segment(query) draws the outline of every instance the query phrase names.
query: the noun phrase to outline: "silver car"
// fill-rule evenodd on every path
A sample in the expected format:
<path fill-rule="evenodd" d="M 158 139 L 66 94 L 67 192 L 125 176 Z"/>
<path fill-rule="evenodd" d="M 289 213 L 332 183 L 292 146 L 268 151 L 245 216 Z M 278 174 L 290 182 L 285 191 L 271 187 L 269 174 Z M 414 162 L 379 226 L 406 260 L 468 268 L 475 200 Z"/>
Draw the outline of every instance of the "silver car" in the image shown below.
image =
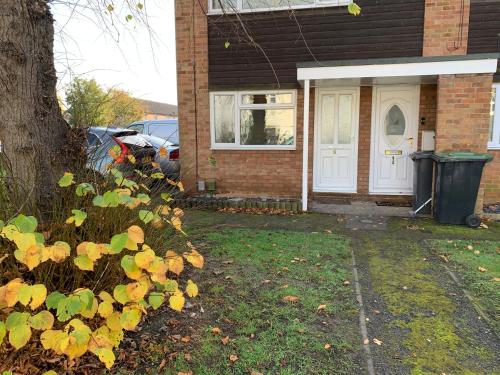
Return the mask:
<path fill-rule="evenodd" d="M 153 146 L 156 152 L 155 161 L 160 164 L 160 167 L 162 171 L 169 179 L 176 180 L 180 177 L 180 163 L 179 161 L 180 151 L 178 146 L 162 138 L 150 135 L 140 134 L 147 142 Z"/>

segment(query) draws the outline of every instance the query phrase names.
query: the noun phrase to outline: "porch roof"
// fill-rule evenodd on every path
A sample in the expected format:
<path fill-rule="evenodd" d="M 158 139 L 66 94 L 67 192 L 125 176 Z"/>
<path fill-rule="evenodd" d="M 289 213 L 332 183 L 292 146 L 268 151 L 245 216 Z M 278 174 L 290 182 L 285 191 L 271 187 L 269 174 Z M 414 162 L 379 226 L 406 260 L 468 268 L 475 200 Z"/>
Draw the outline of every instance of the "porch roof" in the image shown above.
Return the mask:
<path fill-rule="evenodd" d="M 436 76 L 442 74 L 462 74 L 485 73 L 495 73 L 497 69 L 497 62 L 500 57 L 500 53 L 487 53 L 483 54 L 456 55 L 450 56 L 426 56 L 394 58 L 365 59 L 309 62 L 297 63 L 297 77 L 299 81 L 310 80 L 337 79 L 353 79 L 387 77 L 409 77 Z"/>

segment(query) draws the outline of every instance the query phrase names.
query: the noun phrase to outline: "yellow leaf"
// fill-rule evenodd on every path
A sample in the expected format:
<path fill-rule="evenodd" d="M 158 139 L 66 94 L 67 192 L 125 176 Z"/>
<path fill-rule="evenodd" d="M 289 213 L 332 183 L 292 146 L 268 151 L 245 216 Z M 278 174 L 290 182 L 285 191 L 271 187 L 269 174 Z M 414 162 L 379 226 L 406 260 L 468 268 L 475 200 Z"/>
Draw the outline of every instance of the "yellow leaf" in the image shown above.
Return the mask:
<path fill-rule="evenodd" d="M 126 330 L 134 330 L 137 326 L 139 323 L 141 318 L 141 314 L 140 310 L 136 309 L 128 309 L 124 308 L 124 312 L 122 314 L 120 318 L 120 323 L 122 328 Z"/>
<path fill-rule="evenodd" d="M 104 301 L 100 303 L 98 308 L 98 312 L 101 317 L 106 318 L 110 316 L 114 312 L 112 303 L 109 301 Z"/>
<path fill-rule="evenodd" d="M 33 310 L 37 309 L 40 306 L 45 302 L 47 295 L 47 290 L 44 284 L 35 284 L 30 287 L 31 295 L 32 300 L 31 298 L 30 308 Z"/>
<path fill-rule="evenodd" d="M 98 304 L 99 306 L 97 299 L 94 297 L 92 301 L 92 305 L 90 309 L 84 309 L 80 311 L 80 315 L 81 315 L 86 318 L 91 319 L 93 319 L 98 310 Z"/>
<path fill-rule="evenodd" d="M 62 340 L 67 337 L 67 333 L 60 330 L 52 330 L 50 329 L 43 332 L 40 336 L 40 340 L 44 349 L 48 350 L 49 349 L 55 350 L 57 354 L 61 354 L 60 346 L 59 345 Z"/>
<path fill-rule="evenodd" d="M 100 361 L 103 362 L 106 368 L 109 369 L 112 367 L 115 361 L 115 356 L 112 350 L 107 348 L 97 349 L 96 354 L 97 354 Z"/>
<path fill-rule="evenodd" d="M 331 344 L 328 344 L 328 343 L 324 345 L 324 348 L 328 350 L 329 349 L 331 348 Z"/>
<path fill-rule="evenodd" d="M 216 335 L 220 335 L 222 332 L 222 330 L 218 327 L 213 327 L 211 331 Z"/>
<path fill-rule="evenodd" d="M 175 216 L 171 218 L 170 222 L 171 224 L 176 230 L 181 231 L 182 231 L 182 222 L 180 218 Z"/>
<path fill-rule="evenodd" d="M 15 243 L 19 250 L 24 251 L 33 246 L 37 245 L 36 238 L 34 233 L 28 233 L 14 232 L 12 236 L 14 243 Z"/>
<path fill-rule="evenodd" d="M 198 288 L 196 284 L 191 280 L 188 280 L 186 290 L 187 295 L 190 297 L 196 297 L 198 294 Z"/>
<path fill-rule="evenodd" d="M 19 349 L 26 345 L 31 337 L 31 329 L 28 324 L 22 324 L 14 327 L 10 330 L 9 335 L 9 342 L 14 348 Z"/>
<path fill-rule="evenodd" d="M 13 307 L 18 301 L 18 292 L 23 283 L 21 279 L 17 278 L 10 281 L 3 287 L 4 292 L 0 291 L 0 308 L 4 303 L 6 307 Z"/>
<path fill-rule="evenodd" d="M 114 288 L 113 292 L 113 296 L 115 300 L 119 303 L 123 305 L 127 303 L 129 301 L 129 297 L 127 293 L 127 288 L 125 285 L 119 284 Z"/>
<path fill-rule="evenodd" d="M 144 298 L 148 290 L 148 286 L 143 283 L 139 282 L 135 282 L 127 284 L 126 289 L 127 294 L 130 300 L 135 302 L 139 301 Z"/>
<path fill-rule="evenodd" d="M 165 258 L 167 262 L 168 268 L 168 270 L 178 275 L 182 273 L 184 265 L 183 266 L 183 261 L 182 257 L 178 255 L 178 254 L 171 250 L 168 250 L 166 253 Z"/>
<path fill-rule="evenodd" d="M 381 346 L 383 342 L 382 341 L 377 339 L 378 338 L 374 338 L 373 341 L 375 344 L 380 346 L 380 344 Z"/>
<path fill-rule="evenodd" d="M 229 358 L 231 362 L 236 362 L 238 360 L 238 356 L 234 354 L 231 354 Z"/>
<path fill-rule="evenodd" d="M 101 247 L 96 244 L 92 242 L 83 242 L 78 245 L 76 250 L 78 255 L 86 255 L 93 263 L 102 257 L 102 252 L 101 254 L 102 247 Z"/>
<path fill-rule="evenodd" d="M 184 306 L 185 302 L 185 299 L 183 295 L 180 291 L 176 291 L 169 299 L 169 304 L 172 309 L 177 311 L 181 311 Z"/>
<path fill-rule="evenodd" d="M 183 253 L 184 258 L 195 267 L 198 268 L 203 268 L 204 264 L 204 259 L 202 255 L 194 249 L 190 249 L 192 251 Z"/>
<path fill-rule="evenodd" d="M 84 271 L 93 271 L 94 264 L 90 258 L 86 255 L 80 255 L 73 259 L 74 264 L 81 270 Z"/>
<path fill-rule="evenodd" d="M 166 282 L 166 275 L 168 268 L 167 264 L 163 261 L 163 259 L 157 256 L 156 256 L 149 266 L 146 270 L 151 273 L 151 279 L 153 282 L 157 282 L 163 284 Z"/>
<path fill-rule="evenodd" d="M 57 373 L 53 370 L 49 370 L 43 373 L 41 374 L 44 375 L 57 375 Z"/>
<path fill-rule="evenodd" d="M 54 316 L 49 311 L 45 310 L 44 310 L 33 316 L 31 316 L 28 320 L 29 325 L 33 328 L 37 330 L 41 330 L 45 331 L 51 329 L 54 323 Z"/>
<path fill-rule="evenodd" d="M 150 249 L 147 249 L 147 250 L 139 252 L 135 254 L 134 259 L 137 266 L 143 269 L 147 269 L 151 264 L 155 258 L 156 255 L 154 251 Z"/>
<path fill-rule="evenodd" d="M 283 301 L 288 302 L 294 302 L 292 303 L 298 302 L 299 298 L 297 296 L 293 296 L 289 295 L 288 296 L 284 296 L 282 299 Z"/>
<path fill-rule="evenodd" d="M 177 188 L 178 187 L 180 192 L 184 192 L 184 189 L 183 184 L 180 180 L 177 184 Z"/>
<path fill-rule="evenodd" d="M 122 328 L 120 322 L 121 313 L 115 311 L 115 312 L 106 318 L 106 326 L 112 331 L 120 331 Z"/>
<path fill-rule="evenodd" d="M 70 256 L 71 249 L 69 245 L 67 243 L 60 241 L 58 241 L 48 248 L 49 252 L 49 256 L 51 260 L 57 263 L 61 262 Z"/>

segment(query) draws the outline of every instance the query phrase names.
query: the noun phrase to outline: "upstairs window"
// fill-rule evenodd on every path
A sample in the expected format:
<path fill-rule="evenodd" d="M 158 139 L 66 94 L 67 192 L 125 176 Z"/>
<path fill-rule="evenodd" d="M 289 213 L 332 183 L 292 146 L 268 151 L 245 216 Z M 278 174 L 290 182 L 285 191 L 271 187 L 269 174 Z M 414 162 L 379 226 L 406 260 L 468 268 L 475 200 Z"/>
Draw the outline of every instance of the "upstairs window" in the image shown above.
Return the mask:
<path fill-rule="evenodd" d="M 489 137 L 488 148 L 491 149 L 500 149 L 500 83 L 494 83 L 493 87 L 490 111 L 491 116 L 490 119 Z"/>
<path fill-rule="evenodd" d="M 211 123 L 211 148 L 216 149 L 295 149 L 296 91 L 256 91 L 254 92 L 214 92 L 210 93 Z"/>
<path fill-rule="evenodd" d="M 217 13 L 254 12 L 280 10 L 293 9 L 308 8 L 332 6 L 340 6 L 349 4 L 352 0 L 209 0 L 210 6 L 210 13 Z"/>

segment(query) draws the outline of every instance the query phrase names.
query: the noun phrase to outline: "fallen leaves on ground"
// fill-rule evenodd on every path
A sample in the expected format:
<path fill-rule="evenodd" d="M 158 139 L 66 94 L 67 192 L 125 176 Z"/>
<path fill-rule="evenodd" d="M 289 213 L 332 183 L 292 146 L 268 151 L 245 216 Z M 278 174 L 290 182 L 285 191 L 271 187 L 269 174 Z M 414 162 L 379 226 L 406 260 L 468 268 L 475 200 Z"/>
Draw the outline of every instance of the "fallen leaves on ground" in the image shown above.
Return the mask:
<path fill-rule="evenodd" d="M 439 257 L 446 263 L 450 262 L 449 261 L 449 257 L 448 255 L 440 254 Z"/>
<path fill-rule="evenodd" d="M 318 306 L 317 310 L 319 311 L 320 310 L 324 310 L 326 308 L 326 304 L 322 304 Z"/>
<path fill-rule="evenodd" d="M 468 245 L 467 248 L 469 250 L 473 250 L 473 246 L 472 245 Z"/>
<path fill-rule="evenodd" d="M 234 354 L 231 354 L 229 357 L 230 361 L 232 362 L 236 362 L 238 360 L 238 356 Z"/>
<path fill-rule="evenodd" d="M 299 298 L 297 296 L 287 295 L 282 298 L 283 301 L 287 302 L 291 302 L 293 303 L 298 302 Z"/>
<path fill-rule="evenodd" d="M 481 272 L 487 272 L 487 269 L 483 267 L 478 267 L 478 270 Z"/>
<path fill-rule="evenodd" d="M 367 338 L 365 339 L 364 339 L 363 343 L 364 345 L 368 345 L 369 343 L 369 339 Z"/>
<path fill-rule="evenodd" d="M 328 350 L 329 349 L 331 348 L 331 344 L 328 344 L 328 343 L 324 345 L 324 349 Z"/>
<path fill-rule="evenodd" d="M 227 336 L 223 338 L 222 337 L 221 341 L 223 345 L 227 345 L 229 342 L 229 336 Z"/>
<path fill-rule="evenodd" d="M 350 285 L 350 281 L 349 280 L 345 280 L 343 283 L 344 286 L 349 286 Z"/>
<path fill-rule="evenodd" d="M 218 327 L 213 327 L 211 331 L 212 331 L 212 333 L 216 335 L 220 335 L 222 332 L 222 330 Z"/>
<path fill-rule="evenodd" d="M 264 374 L 256 371 L 252 371 L 250 375 L 262 375 Z"/>
<path fill-rule="evenodd" d="M 374 342 L 375 344 L 380 346 L 380 344 L 381 346 L 383 342 L 382 341 L 377 339 L 378 338 L 374 338 L 373 340 L 373 344 Z"/>

